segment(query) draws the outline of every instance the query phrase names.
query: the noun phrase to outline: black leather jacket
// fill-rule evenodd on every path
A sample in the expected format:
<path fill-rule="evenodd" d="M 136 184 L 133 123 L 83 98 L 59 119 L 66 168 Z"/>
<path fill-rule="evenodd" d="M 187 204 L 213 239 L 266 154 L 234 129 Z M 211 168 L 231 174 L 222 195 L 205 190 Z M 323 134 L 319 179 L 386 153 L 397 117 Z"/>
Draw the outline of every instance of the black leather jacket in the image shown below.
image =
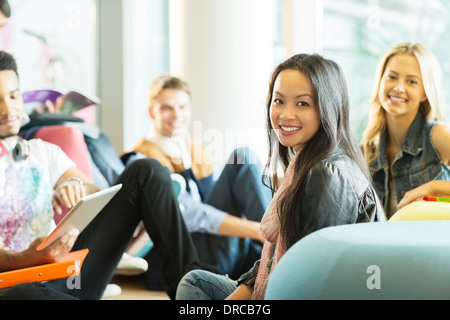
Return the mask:
<path fill-rule="evenodd" d="M 302 212 L 308 214 L 308 222 L 302 229 L 300 239 L 313 232 L 326 227 L 363 222 L 386 221 L 384 210 L 379 200 L 373 187 L 361 171 L 355 162 L 351 160 L 348 156 L 338 150 L 329 157 L 317 164 L 312 168 L 306 184 L 305 195 Z M 259 260 L 252 269 L 239 278 L 238 282 L 253 286 L 259 266 Z"/>

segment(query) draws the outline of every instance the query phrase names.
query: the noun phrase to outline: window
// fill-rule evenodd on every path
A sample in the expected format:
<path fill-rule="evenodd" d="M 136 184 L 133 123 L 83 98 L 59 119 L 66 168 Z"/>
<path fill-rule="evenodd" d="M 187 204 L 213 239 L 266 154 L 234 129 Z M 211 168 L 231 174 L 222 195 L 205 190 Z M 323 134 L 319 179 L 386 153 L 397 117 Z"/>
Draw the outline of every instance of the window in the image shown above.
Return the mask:
<path fill-rule="evenodd" d="M 127 119 L 124 136 L 126 149 L 133 145 L 148 130 L 150 118 L 148 114 L 148 103 L 146 94 L 150 84 L 157 76 L 170 72 L 169 33 L 169 0 L 132 0 L 134 1 L 123 1 L 124 16 L 124 95 L 126 103 L 124 106 Z"/>
<path fill-rule="evenodd" d="M 96 95 L 96 22 L 96 0 L 63 0 L 57 1 L 47 0 L 31 1 L 9 0 L 12 12 L 11 18 L 4 31 L 1 40 L 3 49 L 13 54 L 17 59 L 20 76 L 22 91 L 41 88 L 52 88 L 57 90 L 66 91 L 73 89 L 82 91 L 92 95 Z"/>
<path fill-rule="evenodd" d="M 380 56 L 397 43 L 406 42 L 420 42 L 432 50 L 440 62 L 444 78 L 444 89 L 450 85 L 450 61 L 448 57 L 449 53 L 445 44 L 450 41 L 450 21 L 448 17 L 450 13 L 450 2 L 445 0 L 419 0 L 415 1 L 397 0 L 323 0 L 323 54 L 339 63 L 345 72 L 349 88 L 352 110 L 352 124 L 358 139 L 365 127 L 365 122 L 368 112 L 368 104 L 372 91 L 375 72 Z M 450 91 L 446 89 L 447 101 L 450 101 Z M 447 117 L 449 119 L 450 111 L 447 107 Z"/>

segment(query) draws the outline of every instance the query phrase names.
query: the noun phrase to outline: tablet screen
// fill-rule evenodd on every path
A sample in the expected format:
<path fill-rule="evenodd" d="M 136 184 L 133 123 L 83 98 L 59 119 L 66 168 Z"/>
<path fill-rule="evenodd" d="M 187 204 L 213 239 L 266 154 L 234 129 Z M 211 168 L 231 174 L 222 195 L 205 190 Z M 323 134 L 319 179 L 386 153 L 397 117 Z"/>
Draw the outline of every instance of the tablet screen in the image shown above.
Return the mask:
<path fill-rule="evenodd" d="M 82 198 L 67 214 L 61 221 L 52 233 L 38 246 L 37 250 L 39 251 L 45 248 L 73 228 L 78 229 L 80 233 L 94 218 L 122 187 L 123 185 L 119 184 L 114 186 L 89 195 Z"/>

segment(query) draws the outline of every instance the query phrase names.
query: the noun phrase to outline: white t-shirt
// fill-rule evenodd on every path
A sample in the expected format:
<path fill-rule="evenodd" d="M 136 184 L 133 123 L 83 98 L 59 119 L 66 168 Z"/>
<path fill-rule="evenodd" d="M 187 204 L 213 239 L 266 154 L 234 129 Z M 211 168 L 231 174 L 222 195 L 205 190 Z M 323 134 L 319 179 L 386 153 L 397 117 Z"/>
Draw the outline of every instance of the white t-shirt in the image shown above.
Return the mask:
<path fill-rule="evenodd" d="M 38 139 L 23 142 L 29 147 L 29 155 L 26 160 L 15 162 L 11 152 L 0 158 L 0 249 L 6 249 L 18 252 L 25 250 L 33 240 L 38 237 L 47 235 L 54 226 L 52 202 L 52 198 L 55 184 L 64 172 L 77 165 L 57 146 Z"/>

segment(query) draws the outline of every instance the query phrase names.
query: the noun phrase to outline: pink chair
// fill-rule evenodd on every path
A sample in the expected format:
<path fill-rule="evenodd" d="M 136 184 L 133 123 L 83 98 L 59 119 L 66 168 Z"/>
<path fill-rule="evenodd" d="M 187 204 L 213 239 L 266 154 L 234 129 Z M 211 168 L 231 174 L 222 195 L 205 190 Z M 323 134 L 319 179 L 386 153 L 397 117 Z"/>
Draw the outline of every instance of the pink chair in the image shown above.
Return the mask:
<path fill-rule="evenodd" d="M 93 181 L 93 176 L 92 167 L 89 159 L 87 146 L 85 142 L 83 134 L 79 128 L 65 126 L 63 125 L 57 125 L 55 126 L 45 126 L 38 130 L 34 137 L 58 145 L 67 155 L 71 159 L 76 163 L 78 169 L 85 174 Z"/>
<path fill-rule="evenodd" d="M 35 138 L 39 138 L 43 140 L 59 146 L 67 155 L 71 159 L 76 163 L 78 169 L 93 181 L 93 173 L 91 163 L 89 157 L 87 146 L 85 142 L 83 134 L 79 128 L 72 127 L 61 125 L 57 125 L 53 126 L 45 126 L 38 130 L 34 137 Z M 58 223 L 64 216 L 68 212 L 64 209 L 63 214 L 59 215 L 55 214 L 55 222 Z"/>

